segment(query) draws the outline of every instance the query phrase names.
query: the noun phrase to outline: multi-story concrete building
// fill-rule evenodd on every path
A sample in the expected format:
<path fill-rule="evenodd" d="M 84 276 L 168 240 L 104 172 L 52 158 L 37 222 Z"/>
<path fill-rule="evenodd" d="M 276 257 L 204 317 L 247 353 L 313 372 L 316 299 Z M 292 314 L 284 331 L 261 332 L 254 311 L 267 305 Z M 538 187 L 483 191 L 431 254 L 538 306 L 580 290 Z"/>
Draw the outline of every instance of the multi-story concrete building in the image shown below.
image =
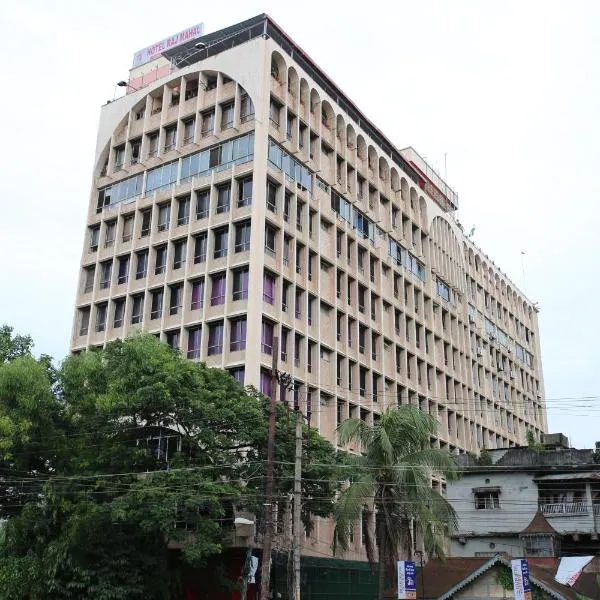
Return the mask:
<path fill-rule="evenodd" d="M 310 409 L 313 426 L 334 441 L 336 424 L 351 416 L 368 420 L 389 405 L 412 403 L 441 422 L 435 445 L 456 452 L 523 443 L 527 429 L 547 430 L 536 309 L 466 234 L 456 219 L 457 196 L 411 147 L 399 151 L 282 29 L 265 14 L 214 33 L 153 49 L 152 60 L 132 68 L 125 96 L 102 106 L 72 339 L 74 352 L 143 330 L 152 332 L 190 357 L 230 371 L 237 379 L 272 394 L 270 374 L 274 336 L 279 339 L 279 369 L 292 375 L 297 391 L 280 396 Z"/>
<path fill-rule="evenodd" d="M 596 555 L 600 549 L 600 465 L 596 464 L 593 450 L 570 449 L 563 435 L 543 436 L 562 442 L 552 449 L 509 448 L 491 450 L 492 465 L 475 465 L 471 457 L 463 456 L 460 461 L 465 464 L 461 480 L 448 482 L 447 495 L 458 516 L 459 526 L 451 545 L 451 555 L 464 557 L 487 556 L 503 553 L 513 556 L 545 556 Z"/>

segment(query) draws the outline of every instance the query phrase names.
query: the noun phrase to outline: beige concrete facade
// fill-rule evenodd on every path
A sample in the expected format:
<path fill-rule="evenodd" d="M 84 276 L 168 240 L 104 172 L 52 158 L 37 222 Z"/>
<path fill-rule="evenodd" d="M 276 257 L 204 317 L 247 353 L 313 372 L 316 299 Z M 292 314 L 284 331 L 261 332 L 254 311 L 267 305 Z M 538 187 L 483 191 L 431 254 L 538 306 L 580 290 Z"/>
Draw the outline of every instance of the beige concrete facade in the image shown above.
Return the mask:
<path fill-rule="evenodd" d="M 244 383 L 266 391 L 272 336 L 280 337 L 280 370 L 290 373 L 298 385 L 295 400 L 312 411 L 312 425 L 333 442 L 338 421 L 355 416 L 369 420 L 387 406 L 412 402 L 441 422 L 435 445 L 456 452 L 524 443 L 526 430 L 547 431 L 536 309 L 515 286 L 465 234 L 453 215 L 458 198 L 411 148 L 398 152 L 298 48 L 291 57 L 292 40 L 267 34 L 274 24 L 264 19 L 264 35 L 247 34 L 244 42 L 206 54 L 102 108 L 71 348 L 74 353 L 144 329 L 181 348 L 183 354 L 232 371 Z M 315 552 L 329 552 L 329 543 L 317 530 Z"/>

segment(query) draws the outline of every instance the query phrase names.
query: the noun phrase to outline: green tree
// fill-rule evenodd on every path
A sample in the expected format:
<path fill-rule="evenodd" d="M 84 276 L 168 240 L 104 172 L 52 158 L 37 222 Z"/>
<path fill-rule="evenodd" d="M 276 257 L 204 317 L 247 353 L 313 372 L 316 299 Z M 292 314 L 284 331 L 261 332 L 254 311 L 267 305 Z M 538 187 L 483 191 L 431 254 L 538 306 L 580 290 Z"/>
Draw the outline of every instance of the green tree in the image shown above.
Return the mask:
<path fill-rule="evenodd" d="M 7 325 L 0 326 L 0 364 L 11 362 L 17 358 L 31 355 L 31 350 L 33 346 L 33 341 L 30 335 L 13 335 L 13 328 Z"/>
<path fill-rule="evenodd" d="M 19 502 L 7 501 L 0 507 L 9 518 L 0 547 L 0 597 L 8 599 L 85 598 L 104 599 L 169 598 L 179 584 L 179 574 L 188 565 L 197 567 L 222 552 L 225 535 L 230 531 L 235 507 L 263 510 L 268 401 L 253 389 L 245 389 L 226 372 L 187 360 L 148 334 L 110 343 L 105 349 L 86 352 L 67 358 L 52 378 L 48 364 L 24 357 L 0 367 L 0 410 L 10 413 L 12 422 L 28 417 L 27 431 L 41 431 L 49 421 L 52 427 L 47 437 L 28 436 L 19 447 L 13 444 L 7 457 L 18 467 L 4 483 L 5 494 L 19 488 Z M 318 456 L 318 465 L 307 471 L 305 521 L 309 526 L 311 514 L 330 514 L 336 487 L 329 477 L 319 481 L 324 465 L 335 463 L 335 449 L 313 431 L 307 432 L 307 450 Z M 282 405 L 278 406 L 278 497 L 286 497 L 292 487 L 294 422 Z M 169 543 L 181 546 L 179 554 L 168 551 Z"/>
<path fill-rule="evenodd" d="M 342 493 L 334 509 L 336 523 L 334 535 L 334 548 L 346 549 L 354 525 L 362 516 L 364 510 L 369 520 L 375 514 L 374 532 L 366 528 L 366 548 L 369 561 L 375 563 L 375 547 L 378 547 L 379 573 L 379 598 L 383 597 L 386 574 L 389 581 L 393 581 L 396 562 L 402 552 L 412 558 L 413 531 L 423 540 L 426 552 L 443 557 L 444 538 L 456 527 L 456 515 L 450 504 L 430 486 L 431 473 L 443 474 L 447 479 L 455 478 L 457 473 L 455 462 L 451 454 L 430 447 L 430 440 L 438 426 L 433 418 L 414 407 L 406 405 L 386 410 L 370 425 L 359 419 L 345 420 L 338 428 L 339 443 L 344 445 L 355 441 L 363 453 L 353 458 L 354 470 L 348 486 Z"/>

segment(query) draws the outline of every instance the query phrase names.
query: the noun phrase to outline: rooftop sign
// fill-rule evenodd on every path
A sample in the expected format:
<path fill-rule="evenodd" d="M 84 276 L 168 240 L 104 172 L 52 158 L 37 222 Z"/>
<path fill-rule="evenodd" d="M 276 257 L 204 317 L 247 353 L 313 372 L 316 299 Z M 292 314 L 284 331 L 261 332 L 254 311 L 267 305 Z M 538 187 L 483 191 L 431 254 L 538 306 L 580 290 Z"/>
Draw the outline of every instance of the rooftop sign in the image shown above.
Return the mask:
<path fill-rule="evenodd" d="M 157 58 L 165 51 L 185 43 L 191 40 L 201 37 L 204 33 L 204 24 L 200 23 L 177 33 L 151 45 L 135 53 L 133 60 L 132 68 L 136 68 Z"/>

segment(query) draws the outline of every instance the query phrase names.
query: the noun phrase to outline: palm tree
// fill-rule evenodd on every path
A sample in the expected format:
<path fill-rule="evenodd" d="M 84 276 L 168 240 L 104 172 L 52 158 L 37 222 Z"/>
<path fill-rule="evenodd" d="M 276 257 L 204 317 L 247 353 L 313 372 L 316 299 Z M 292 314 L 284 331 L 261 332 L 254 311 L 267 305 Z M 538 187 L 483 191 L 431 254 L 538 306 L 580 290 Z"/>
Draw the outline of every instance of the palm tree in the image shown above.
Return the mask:
<path fill-rule="evenodd" d="M 437 422 L 429 415 L 410 405 L 404 405 L 386 410 L 370 425 L 356 418 L 346 420 L 338 426 L 339 445 L 357 442 L 363 454 L 351 457 L 353 467 L 351 480 L 335 505 L 334 553 L 337 548 L 346 549 L 355 523 L 364 516 L 369 520 L 375 512 L 375 531 L 364 531 L 368 561 L 375 565 L 375 544 L 378 548 L 379 570 L 379 599 L 383 596 L 386 574 L 389 581 L 393 581 L 397 562 L 401 553 L 411 559 L 415 538 L 422 539 L 427 554 L 443 557 L 443 546 L 446 536 L 457 527 L 456 515 L 449 502 L 430 486 L 431 473 L 443 475 L 449 480 L 457 477 L 457 468 L 453 457 L 447 452 L 432 448 L 430 441 L 437 429 Z"/>

